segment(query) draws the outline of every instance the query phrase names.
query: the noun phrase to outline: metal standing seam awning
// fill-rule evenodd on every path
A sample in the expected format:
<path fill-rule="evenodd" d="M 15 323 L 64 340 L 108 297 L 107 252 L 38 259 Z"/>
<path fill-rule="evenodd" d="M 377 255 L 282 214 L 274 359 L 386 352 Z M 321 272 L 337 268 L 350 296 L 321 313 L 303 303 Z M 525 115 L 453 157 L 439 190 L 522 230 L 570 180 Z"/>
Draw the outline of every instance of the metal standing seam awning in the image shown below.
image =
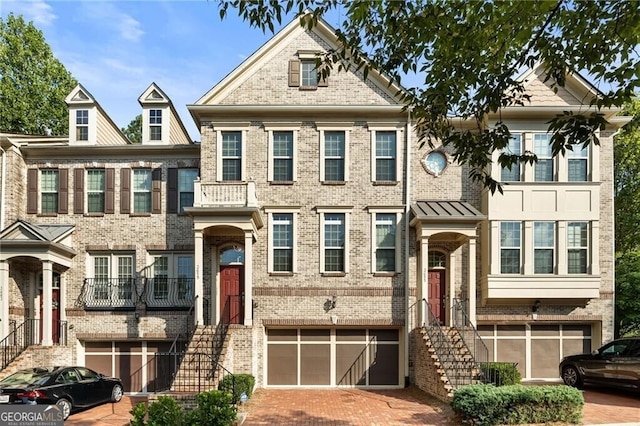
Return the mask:
<path fill-rule="evenodd" d="M 469 203 L 464 201 L 446 200 L 435 200 L 433 201 L 418 201 L 411 206 L 411 210 L 413 217 L 410 224 L 414 225 L 418 222 L 470 222 L 477 223 L 486 219 L 487 217 Z"/>

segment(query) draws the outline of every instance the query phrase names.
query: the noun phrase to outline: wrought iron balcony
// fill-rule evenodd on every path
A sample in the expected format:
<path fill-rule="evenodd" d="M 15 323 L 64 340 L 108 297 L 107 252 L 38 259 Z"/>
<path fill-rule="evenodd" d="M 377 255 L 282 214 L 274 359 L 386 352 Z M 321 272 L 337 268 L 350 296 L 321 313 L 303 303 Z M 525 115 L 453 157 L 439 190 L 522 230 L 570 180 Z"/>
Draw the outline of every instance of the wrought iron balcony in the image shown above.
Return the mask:
<path fill-rule="evenodd" d="M 182 277 L 178 278 L 160 278 L 159 277 L 146 279 L 144 291 L 142 295 L 142 299 L 146 304 L 147 308 L 157 309 L 188 308 L 192 306 L 194 298 L 194 279 Z"/>
<path fill-rule="evenodd" d="M 139 300 L 140 294 L 138 279 L 132 278 L 86 278 L 81 293 L 80 300 L 86 309 L 134 309 L 137 301 Z"/>
<path fill-rule="evenodd" d="M 255 182 L 224 182 L 206 183 L 196 180 L 194 183 L 194 202 L 193 207 L 258 207 L 258 204 L 256 195 Z"/>

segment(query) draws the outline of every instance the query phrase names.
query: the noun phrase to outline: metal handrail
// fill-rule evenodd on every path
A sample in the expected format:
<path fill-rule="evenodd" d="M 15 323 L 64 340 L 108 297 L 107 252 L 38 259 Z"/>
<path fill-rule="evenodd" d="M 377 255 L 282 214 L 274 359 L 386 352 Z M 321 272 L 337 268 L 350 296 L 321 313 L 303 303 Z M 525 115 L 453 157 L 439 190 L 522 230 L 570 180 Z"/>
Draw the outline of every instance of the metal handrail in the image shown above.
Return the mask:
<path fill-rule="evenodd" d="M 85 278 L 81 291 L 80 300 L 81 304 L 86 308 L 93 309 L 116 309 L 120 308 L 129 309 L 135 309 L 135 306 L 141 295 L 139 288 L 139 280 L 130 276 L 129 278 Z"/>
<path fill-rule="evenodd" d="M 194 279 L 181 277 L 177 278 L 154 277 L 154 278 L 144 278 L 144 288 L 140 299 L 145 302 L 148 308 L 162 308 L 166 309 L 177 308 L 187 308 L 193 305 L 194 299 Z"/>
<path fill-rule="evenodd" d="M 481 364 L 488 362 L 489 358 L 488 354 L 489 352 L 487 347 L 477 330 L 475 326 L 471 321 L 460 299 L 454 298 L 453 302 L 452 323 L 453 327 L 457 329 L 459 334 L 465 345 L 472 355 L 478 371 L 481 376 L 482 374 Z M 468 338 L 467 332 L 472 334 L 471 338 Z"/>
<path fill-rule="evenodd" d="M 190 352 L 184 355 L 185 357 L 182 362 L 176 363 L 175 361 L 180 355 L 180 353 L 172 352 L 155 352 L 154 356 L 157 372 L 170 368 L 170 375 L 162 375 L 166 377 L 174 376 L 174 379 L 162 382 L 157 381 L 154 392 L 168 391 L 177 387 L 180 392 L 198 393 L 210 390 L 213 386 L 218 384 L 225 376 L 232 376 L 232 393 L 235 395 L 236 382 L 233 374 L 209 354 L 202 352 Z M 168 357 L 170 363 L 167 367 L 165 359 Z"/>
<path fill-rule="evenodd" d="M 182 341 L 189 342 L 194 333 L 196 328 L 194 314 L 195 306 L 197 302 L 198 296 L 197 294 L 193 299 L 192 303 L 186 315 L 186 323 L 185 327 L 181 333 L 178 333 L 174 339 L 170 348 L 168 352 L 177 352 L 177 342 Z M 182 352 L 184 353 L 184 349 Z"/>
<path fill-rule="evenodd" d="M 26 320 L 18 326 L 14 320 L 13 323 L 13 329 L 5 338 L 0 341 L 0 351 L 2 359 L 1 360 L 2 364 L 0 370 L 4 369 L 26 349 L 30 345 L 36 344 L 35 337 L 36 336 L 35 332 L 38 328 L 38 320 L 33 318 Z"/>
<path fill-rule="evenodd" d="M 451 361 L 454 355 L 454 349 L 441 327 L 439 318 L 435 316 L 427 300 L 423 298 L 421 301 L 423 305 L 423 309 L 427 314 L 426 323 L 422 325 L 425 329 L 430 340 L 431 344 L 439 359 L 445 376 L 450 383 L 453 376 L 453 372 L 451 368 Z"/>

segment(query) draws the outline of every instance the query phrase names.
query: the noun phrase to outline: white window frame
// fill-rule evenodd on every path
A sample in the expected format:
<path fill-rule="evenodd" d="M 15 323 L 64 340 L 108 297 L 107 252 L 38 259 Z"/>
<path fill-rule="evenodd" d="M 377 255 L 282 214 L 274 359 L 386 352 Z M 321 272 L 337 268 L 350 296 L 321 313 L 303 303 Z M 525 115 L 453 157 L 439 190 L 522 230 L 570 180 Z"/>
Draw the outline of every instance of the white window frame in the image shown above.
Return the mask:
<path fill-rule="evenodd" d="M 318 72 L 316 63 L 315 59 L 300 58 L 300 88 L 312 88 L 314 89 L 318 87 Z"/>
<path fill-rule="evenodd" d="M 298 159 L 298 132 L 300 128 L 300 123 L 264 123 L 264 127 L 268 134 L 268 182 L 274 182 L 274 163 L 277 158 L 283 159 L 288 157 L 276 157 L 274 154 L 274 132 L 291 132 L 293 140 L 292 155 L 290 159 L 292 163 L 292 181 L 297 181 L 298 177 L 298 169 L 297 165 Z"/>
<path fill-rule="evenodd" d="M 298 272 L 298 244 L 296 243 L 298 240 L 298 216 L 300 211 L 300 207 L 289 207 L 287 208 L 265 208 L 265 211 L 268 215 L 269 230 L 267 239 L 268 247 L 268 254 L 267 258 L 268 262 L 268 273 L 283 274 Z M 293 235 L 292 258 L 292 271 L 274 271 L 274 251 L 277 247 L 275 248 L 273 227 L 274 223 L 274 215 L 278 214 L 292 214 L 292 231 Z"/>
<path fill-rule="evenodd" d="M 149 108 L 149 142 L 159 142 L 163 140 L 164 133 L 163 130 L 163 109 L 159 108 Z M 154 138 L 154 129 L 159 129 L 159 138 Z M 159 116 L 156 114 L 159 113 Z"/>
<path fill-rule="evenodd" d="M 200 169 L 193 167 L 178 168 L 177 189 L 177 195 L 178 213 L 183 215 L 185 207 L 191 207 L 193 206 L 182 205 L 181 198 L 181 193 L 192 193 L 194 201 L 195 203 L 195 185 L 194 183 L 198 176 L 199 170 Z M 195 177 L 193 181 L 182 182 L 181 177 L 182 173 L 180 173 L 188 170 L 195 171 Z M 186 183 L 189 182 L 191 191 L 183 191 L 181 187 L 181 183 Z"/>
<path fill-rule="evenodd" d="M 371 182 L 396 182 L 401 181 L 401 147 L 402 143 L 401 134 L 402 126 L 400 123 L 392 125 L 382 125 L 377 123 L 375 124 L 369 124 L 369 128 L 371 136 L 371 144 L 370 148 L 371 162 Z M 391 181 L 384 180 L 382 181 L 378 181 L 376 177 L 377 165 L 376 166 L 377 154 L 377 132 L 395 132 L 396 139 L 395 148 L 396 149 L 395 156 L 395 179 Z"/>
<path fill-rule="evenodd" d="M 58 213 L 59 209 L 60 175 L 59 169 L 53 168 L 45 168 L 40 170 L 40 187 L 39 185 L 40 191 L 39 198 L 40 213 L 45 214 L 54 214 Z M 52 211 L 45 211 L 44 206 L 45 208 L 44 197 L 45 194 L 50 195 L 55 195 L 55 209 Z M 44 174 L 55 176 L 55 189 L 46 188 Z"/>
<path fill-rule="evenodd" d="M 580 145 L 575 145 L 572 150 L 567 151 L 567 182 L 588 182 L 590 173 L 590 164 L 589 159 L 590 145 L 584 148 Z M 572 180 L 570 174 L 570 164 L 575 161 L 584 162 L 586 166 L 584 179 L 576 180 Z"/>
<path fill-rule="evenodd" d="M 137 280 L 135 253 L 129 252 L 96 252 L 88 254 L 90 260 L 87 264 L 87 277 L 92 277 L 94 280 L 94 300 L 106 300 L 110 301 L 110 306 L 115 307 L 130 306 L 125 303 L 128 300 L 132 306 L 135 306 L 137 296 L 136 291 Z M 95 293 L 97 284 L 96 280 L 100 278 L 106 278 L 108 281 L 108 298 L 95 298 Z M 132 279 L 132 285 L 130 298 L 121 297 L 120 289 L 117 283 L 119 279 Z M 109 274 L 105 277 L 96 277 L 96 259 L 107 259 L 107 272 Z M 123 276 L 121 273 L 121 259 L 129 259 L 130 273 Z"/>
<path fill-rule="evenodd" d="M 157 258 L 167 258 L 167 263 L 166 278 L 168 279 L 167 290 L 167 298 L 162 300 L 171 299 L 170 294 L 175 291 L 177 299 L 184 299 L 188 296 L 194 296 L 195 287 L 195 254 L 191 252 L 149 252 L 147 255 L 147 261 L 149 265 L 151 265 L 149 278 L 156 279 L 156 273 L 155 266 Z M 180 272 L 179 267 L 180 259 L 182 258 L 191 258 L 191 267 L 190 274 L 186 278 L 191 279 L 191 284 L 187 291 L 182 295 L 186 297 L 180 298 L 178 293 L 180 289 L 176 288 L 172 289 L 171 287 L 173 284 L 178 285 L 179 274 Z"/>
<path fill-rule="evenodd" d="M 506 167 L 500 167 L 500 182 L 520 182 L 523 180 L 521 163 L 518 162 L 512 165 L 512 169 L 510 170 Z M 516 155 L 521 155 L 523 151 L 523 147 L 524 139 L 523 134 L 518 133 L 514 133 L 509 140 L 509 145 L 502 151 L 508 154 Z M 504 179 L 505 176 L 504 173 L 516 173 L 512 170 L 516 168 L 517 174 L 517 180 L 509 179 Z M 517 150 L 512 149 L 517 145 Z"/>
<path fill-rule="evenodd" d="M 90 114 L 88 109 L 76 109 L 75 112 L 75 140 L 81 142 L 88 142 L 90 139 L 89 125 L 90 119 Z M 81 128 L 86 132 L 86 138 L 79 138 Z"/>
<path fill-rule="evenodd" d="M 152 175 L 152 170 L 149 168 L 134 168 L 131 174 L 131 201 L 132 211 L 137 214 L 140 213 L 151 213 L 153 207 L 152 204 L 152 188 L 153 184 Z M 148 187 L 146 188 L 138 189 L 136 186 L 136 172 L 140 173 L 142 170 L 148 174 Z M 148 210 L 140 211 L 136 209 L 136 194 L 144 194 L 148 199 Z"/>
<path fill-rule="evenodd" d="M 320 273 L 329 275 L 334 274 L 345 274 L 349 273 L 349 259 L 350 245 L 349 241 L 351 207 L 319 207 L 315 209 L 320 216 L 320 262 Z M 325 267 L 325 251 L 327 248 L 325 242 L 325 228 L 326 222 L 325 218 L 327 214 L 344 214 L 344 228 L 345 232 L 344 241 L 344 271 L 327 271 Z"/>
<path fill-rule="evenodd" d="M 368 209 L 368 210 L 371 215 L 371 229 L 370 233 L 371 237 L 371 263 L 370 265 L 372 273 L 397 273 L 401 272 L 401 231 L 400 224 L 402 217 L 402 207 L 388 208 L 381 208 L 373 207 Z M 379 223 L 378 214 L 394 215 L 395 233 L 394 249 L 395 267 L 393 271 L 377 271 L 377 255 L 376 253 L 379 247 L 377 245 L 377 226 Z M 390 249 L 390 247 L 382 247 L 385 249 Z"/>
<path fill-rule="evenodd" d="M 336 181 L 327 181 L 325 174 L 325 160 L 327 159 L 325 155 L 325 132 L 344 132 L 344 180 L 345 182 L 349 181 L 349 168 L 350 158 L 349 154 L 350 138 L 350 133 L 353 129 L 353 124 L 350 123 L 346 125 L 343 123 L 315 123 L 319 133 L 319 144 L 320 162 L 319 166 L 320 172 L 320 182 L 338 182 Z"/>
<path fill-rule="evenodd" d="M 500 221 L 499 224 L 499 259 L 500 263 L 499 270 L 500 274 L 506 275 L 510 275 L 521 274 L 522 270 L 523 262 L 523 251 L 522 247 L 523 239 L 523 226 L 522 222 L 518 221 Z M 503 261 L 502 250 L 518 250 L 519 256 L 518 268 L 518 272 L 503 272 Z M 502 240 L 503 226 L 507 224 L 518 224 L 519 234 L 518 239 L 519 245 L 503 245 Z"/>
<path fill-rule="evenodd" d="M 97 168 L 89 168 L 85 170 L 85 175 L 86 183 L 85 190 L 86 198 L 85 202 L 84 211 L 90 214 L 98 214 L 105 213 L 106 207 L 106 195 L 107 179 L 106 168 L 95 167 Z M 102 190 L 90 190 L 89 185 L 89 175 L 91 171 L 102 171 L 104 179 L 103 180 L 104 184 Z M 101 193 L 103 198 L 103 207 L 101 211 L 89 211 L 89 195 L 95 193 Z"/>
<path fill-rule="evenodd" d="M 588 221 L 568 221 L 567 224 L 567 273 L 571 275 L 581 275 L 588 274 L 590 269 L 590 229 L 590 225 Z M 569 252 L 573 250 L 577 250 L 584 251 L 585 261 L 585 270 L 580 272 L 571 272 L 570 267 L 570 259 Z M 572 245 L 571 235 L 570 230 L 573 225 L 584 225 L 586 229 L 586 245 Z"/>
<path fill-rule="evenodd" d="M 536 275 L 549 275 L 554 274 L 557 269 L 557 239 L 558 241 L 557 234 L 558 230 L 557 223 L 552 221 L 534 221 L 533 224 L 533 273 Z M 536 250 L 551 250 L 552 252 L 552 272 L 536 272 Z M 544 245 L 537 241 L 537 231 L 536 229 L 538 225 L 543 225 L 547 226 L 551 224 L 553 229 L 552 232 L 553 240 L 551 245 Z"/>
<path fill-rule="evenodd" d="M 245 182 L 247 181 L 246 166 L 246 151 L 247 147 L 249 123 L 241 122 L 237 123 L 227 123 L 214 125 L 213 129 L 216 133 L 216 182 L 225 182 L 223 179 L 222 132 L 241 132 L 241 181 Z"/>
<path fill-rule="evenodd" d="M 547 133 L 535 132 L 532 135 L 533 151 L 536 155 L 539 161 L 551 161 L 551 180 L 536 180 L 536 169 L 539 163 L 534 163 L 533 168 L 533 181 L 538 182 L 555 182 L 557 179 L 557 169 L 556 171 L 557 163 L 556 158 L 553 157 L 551 145 L 551 139 L 552 135 Z M 537 137 L 539 139 L 546 138 L 548 145 L 548 150 L 545 150 L 545 152 L 540 152 L 540 150 L 536 149 L 536 141 Z"/>

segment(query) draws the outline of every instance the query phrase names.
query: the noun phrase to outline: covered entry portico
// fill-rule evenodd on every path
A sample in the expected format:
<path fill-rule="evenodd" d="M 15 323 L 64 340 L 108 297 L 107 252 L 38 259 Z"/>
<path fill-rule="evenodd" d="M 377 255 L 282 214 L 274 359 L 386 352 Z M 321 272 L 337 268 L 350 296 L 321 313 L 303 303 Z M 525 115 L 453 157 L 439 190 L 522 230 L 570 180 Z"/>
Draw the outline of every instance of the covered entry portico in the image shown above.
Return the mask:
<path fill-rule="evenodd" d="M 435 318 L 443 325 L 450 325 L 451 315 L 454 299 L 466 299 L 468 304 L 465 308 L 471 321 L 475 326 L 476 303 L 477 232 L 478 226 L 486 217 L 466 201 L 419 201 L 411 206 L 412 218 L 410 224 L 415 230 L 417 245 L 417 300 L 426 299 Z M 419 304 L 418 317 L 419 325 L 427 322 L 428 314 L 423 304 Z M 467 247 L 466 263 L 459 270 L 460 259 L 463 255 L 461 249 Z"/>
<path fill-rule="evenodd" d="M 72 259 L 77 254 L 71 247 L 71 237 L 74 227 L 70 225 L 36 225 L 19 219 L 0 233 L 0 296 L 2 302 L 0 308 L 0 340 L 11 332 L 9 324 L 14 320 L 17 326 L 27 320 L 32 320 L 40 325 L 33 332 L 31 343 L 46 346 L 57 344 L 60 337 L 60 325 L 66 322 L 66 311 L 60 307 L 66 306 L 67 283 L 64 272 L 70 268 Z"/>

